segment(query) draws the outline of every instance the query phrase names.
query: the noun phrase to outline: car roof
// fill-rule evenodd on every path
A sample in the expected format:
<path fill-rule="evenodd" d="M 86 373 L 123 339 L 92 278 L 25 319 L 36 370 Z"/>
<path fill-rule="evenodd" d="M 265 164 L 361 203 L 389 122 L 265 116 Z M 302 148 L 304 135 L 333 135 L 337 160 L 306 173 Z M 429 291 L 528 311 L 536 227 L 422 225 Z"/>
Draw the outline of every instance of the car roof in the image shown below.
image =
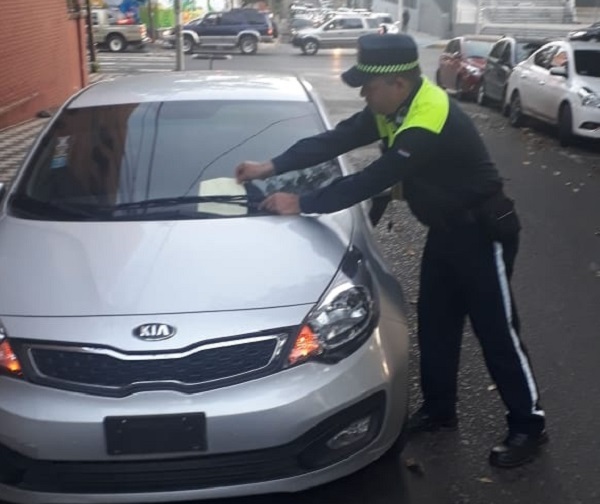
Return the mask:
<path fill-rule="evenodd" d="M 490 35 L 462 35 L 464 36 L 455 37 L 454 41 L 455 40 L 458 39 L 468 41 L 477 41 L 494 42 L 498 41 L 501 37 L 500 36 Z"/>
<path fill-rule="evenodd" d="M 77 108 L 143 102 L 201 100 L 226 100 L 303 101 L 307 103 L 310 99 L 306 89 L 298 77 L 291 74 L 213 71 L 196 71 L 192 72 L 180 72 L 148 74 L 102 81 L 85 89 L 71 101 L 68 108 Z"/>

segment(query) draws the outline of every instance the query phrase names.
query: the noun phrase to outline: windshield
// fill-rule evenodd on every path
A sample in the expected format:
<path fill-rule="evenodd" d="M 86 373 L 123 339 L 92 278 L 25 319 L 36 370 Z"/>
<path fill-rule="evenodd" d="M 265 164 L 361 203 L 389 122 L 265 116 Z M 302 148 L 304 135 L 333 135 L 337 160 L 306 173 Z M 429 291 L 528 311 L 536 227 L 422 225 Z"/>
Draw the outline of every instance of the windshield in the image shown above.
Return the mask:
<path fill-rule="evenodd" d="M 492 46 L 492 42 L 478 41 L 471 41 L 467 40 L 464 44 L 464 54 L 466 58 L 473 57 L 485 58 L 488 56 Z"/>
<path fill-rule="evenodd" d="M 579 75 L 593 77 L 600 77 L 600 50 L 576 50 L 574 53 L 576 71 Z"/>
<path fill-rule="evenodd" d="M 301 138 L 323 131 L 324 125 L 313 104 L 304 102 L 241 101 L 183 101 L 139 103 L 72 109 L 63 112 L 41 143 L 11 199 L 10 209 L 23 217 L 79 220 L 92 219 L 99 220 L 157 218 L 202 218 L 253 214 L 249 211 L 239 212 L 244 194 L 256 203 L 272 192 L 283 189 L 299 194 L 325 185 L 342 174 L 336 162 L 328 162 L 316 167 L 238 186 L 233 179 L 236 166 L 244 160 L 263 160 L 272 158 Z M 236 201 L 200 205 L 203 194 L 208 198 L 230 196 Z M 179 205 L 173 198 L 188 198 Z M 137 205 L 151 199 L 152 205 Z"/>
<path fill-rule="evenodd" d="M 516 61 L 519 62 L 523 61 L 530 57 L 535 51 L 541 47 L 541 43 L 531 42 L 520 42 L 516 44 Z"/>

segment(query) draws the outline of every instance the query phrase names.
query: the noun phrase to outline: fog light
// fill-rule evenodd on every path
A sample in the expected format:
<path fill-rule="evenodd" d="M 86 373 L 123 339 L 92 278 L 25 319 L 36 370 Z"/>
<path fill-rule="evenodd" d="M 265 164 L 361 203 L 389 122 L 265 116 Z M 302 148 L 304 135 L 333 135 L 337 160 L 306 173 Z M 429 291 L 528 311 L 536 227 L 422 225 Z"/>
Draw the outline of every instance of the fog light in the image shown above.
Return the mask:
<path fill-rule="evenodd" d="M 353 422 L 327 441 L 326 446 L 334 451 L 354 444 L 364 439 L 369 433 L 371 425 L 372 417 L 370 416 Z"/>

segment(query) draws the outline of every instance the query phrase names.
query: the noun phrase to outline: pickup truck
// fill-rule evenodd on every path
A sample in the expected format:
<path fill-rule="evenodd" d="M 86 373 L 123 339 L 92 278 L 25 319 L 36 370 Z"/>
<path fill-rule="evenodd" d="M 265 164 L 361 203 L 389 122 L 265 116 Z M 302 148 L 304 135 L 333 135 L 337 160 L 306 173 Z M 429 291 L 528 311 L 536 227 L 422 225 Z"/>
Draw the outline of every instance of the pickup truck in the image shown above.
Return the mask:
<path fill-rule="evenodd" d="M 146 26 L 143 24 L 131 24 L 119 21 L 115 15 L 108 9 L 93 9 L 91 12 L 92 24 L 92 29 L 94 41 L 99 47 L 105 47 L 114 52 L 120 52 L 125 51 L 128 46 L 132 46 L 141 47 L 150 40 L 147 34 Z"/>
<path fill-rule="evenodd" d="M 297 31 L 293 36 L 291 41 L 292 45 L 301 49 L 304 54 L 313 55 L 317 53 L 319 49 L 350 48 L 356 48 L 358 39 L 362 35 L 372 33 L 378 33 L 380 24 L 379 17 L 372 15 L 360 15 L 362 14 L 350 15 L 345 14 L 336 17 L 315 28 L 307 28 Z"/>

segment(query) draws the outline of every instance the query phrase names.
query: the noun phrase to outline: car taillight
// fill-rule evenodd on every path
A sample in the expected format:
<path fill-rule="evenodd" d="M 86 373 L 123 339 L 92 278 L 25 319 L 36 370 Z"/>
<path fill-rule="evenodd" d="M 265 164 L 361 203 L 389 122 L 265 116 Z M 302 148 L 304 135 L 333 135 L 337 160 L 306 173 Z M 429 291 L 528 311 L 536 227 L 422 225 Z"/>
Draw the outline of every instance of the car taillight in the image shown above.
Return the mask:
<path fill-rule="evenodd" d="M 268 33 L 269 36 L 272 36 L 273 34 L 273 29 L 271 28 L 269 28 L 267 33 Z"/>
<path fill-rule="evenodd" d="M 8 340 L 4 339 L 0 339 L 0 371 L 14 376 L 22 376 L 22 368 L 20 363 L 16 355 L 9 344 Z"/>

